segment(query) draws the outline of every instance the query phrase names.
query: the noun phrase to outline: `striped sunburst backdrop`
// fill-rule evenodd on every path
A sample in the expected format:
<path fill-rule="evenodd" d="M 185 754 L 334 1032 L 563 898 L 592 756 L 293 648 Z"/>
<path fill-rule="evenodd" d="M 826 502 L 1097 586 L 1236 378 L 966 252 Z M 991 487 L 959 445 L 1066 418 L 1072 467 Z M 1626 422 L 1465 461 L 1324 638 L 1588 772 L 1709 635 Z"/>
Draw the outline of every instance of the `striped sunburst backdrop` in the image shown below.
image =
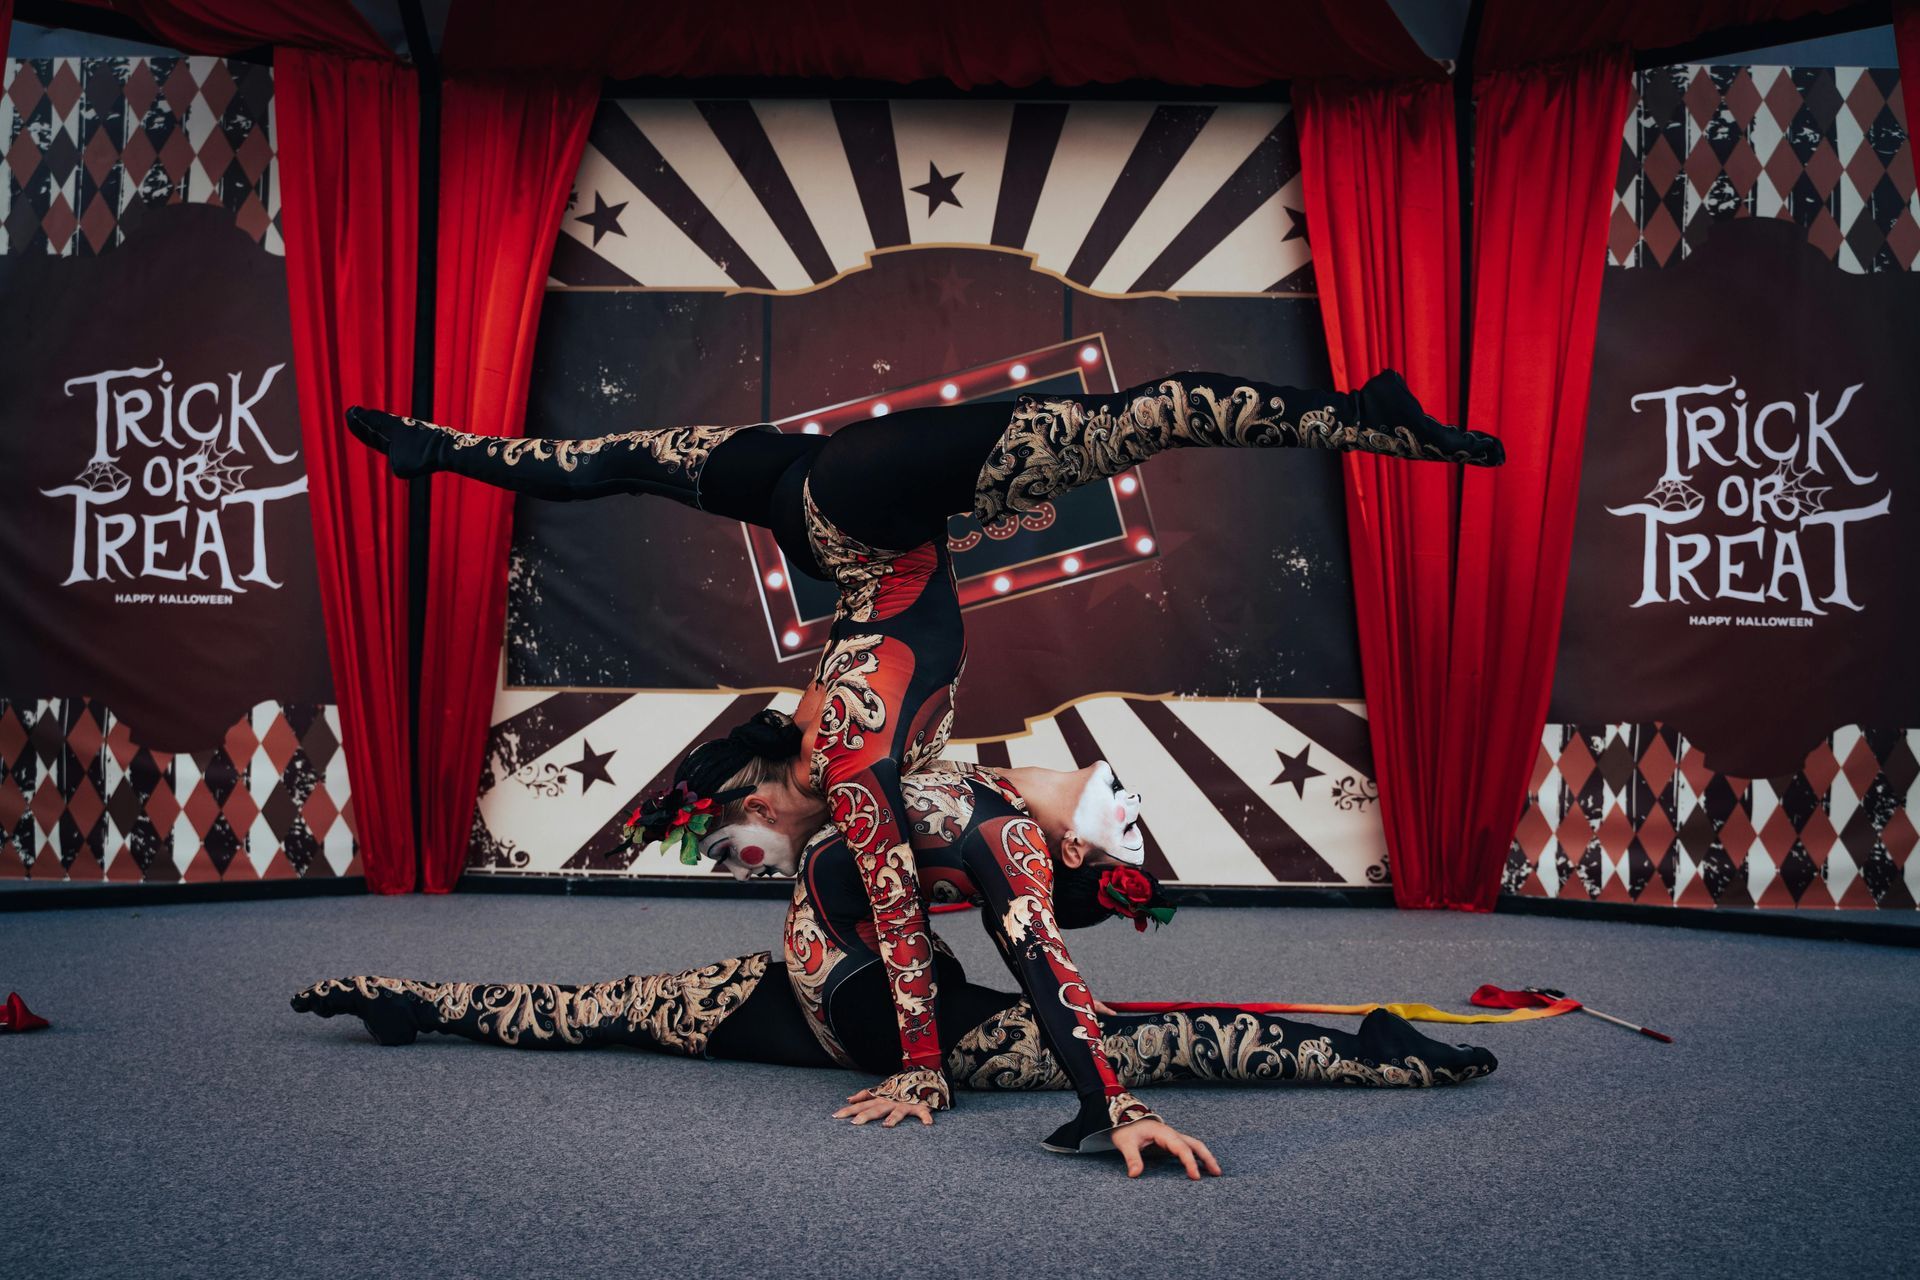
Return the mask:
<path fill-rule="evenodd" d="M 788 292 L 816 289 L 865 266 L 873 253 L 938 244 L 996 248 L 1027 255 L 1035 268 L 1098 294 L 1251 295 L 1311 291 L 1296 138 L 1285 103 L 1203 104 L 889 101 L 608 100 L 598 109 L 550 272 L 554 286 Z"/>

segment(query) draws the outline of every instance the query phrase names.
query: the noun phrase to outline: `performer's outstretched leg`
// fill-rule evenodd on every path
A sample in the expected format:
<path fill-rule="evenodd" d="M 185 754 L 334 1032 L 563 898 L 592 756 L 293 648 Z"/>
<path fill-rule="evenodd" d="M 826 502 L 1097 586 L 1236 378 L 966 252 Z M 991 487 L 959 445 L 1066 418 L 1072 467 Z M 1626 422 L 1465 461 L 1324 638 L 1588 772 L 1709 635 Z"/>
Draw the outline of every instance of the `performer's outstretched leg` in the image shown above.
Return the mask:
<path fill-rule="evenodd" d="M 1103 1050 L 1125 1088 L 1179 1081 L 1255 1084 L 1291 1081 L 1381 1087 L 1421 1087 L 1458 1083 L 1495 1071 L 1498 1062 L 1487 1049 L 1441 1043 L 1422 1034 L 1407 1021 L 1384 1009 L 1369 1013 L 1356 1034 L 1324 1028 L 1234 1006 L 1197 1005 L 1173 1012 L 1101 1017 Z M 1024 1000 L 964 1035 L 948 1056 L 948 1075 L 958 1085 L 977 1089 L 1049 1089 L 1070 1087 Z"/>
<path fill-rule="evenodd" d="M 361 1018 L 374 1038 L 384 1045 L 410 1044 L 422 1030 L 513 1047 L 553 1049 L 624 1045 L 702 1057 L 721 1022 L 745 1004 L 773 966 L 769 953 L 763 952 L 678 973 L 634 976 L 590 985 L 437 983 L 373 976 L 323 980 L 293 996 L 292 1008 L 326 1017 L 348 1014 Z"/>
<path fill-rule="evenodd" d="M 1447 426 L 1428 415 L 1397 373 L 1387 370 L 1353 394 L 1287 387 L 1208 372 L 1176 373 L 1118 393 L 1084 396 L 1022 396 L 1013 408 L 1012 419 L 978 473 L 973 513 L 987 522 L 1030 511 L 1059 494 L 1136 466 L 1165 449 L 1185 447 L 1301 447 L 1377 453 L 1411 460 L 1497 465 L 1504 461 L 1504 447 L 1490 434 Z"/>
<path fill-rule="evenodd" d="M 360 441 L 388 455 L 393 472 L 405 479 L 442 470 L 543 499 L 569 501 L 622 493 L 655 494 L 732 518 L 764 522 L 764 496 L 788 463 L 820 446 L 819 438 L 783 435 L 769 424 L 742 426 L 691 426 L 641 430 L 581 440 L 476 435 L 403 416 L 357 407 L 347 410 L 348 427 Z M 746 447 L 729 450 L 727 482 L 715 487 L 706 475 L 710 458 L 719 447 L 742 433 L 751 433 Z"/>

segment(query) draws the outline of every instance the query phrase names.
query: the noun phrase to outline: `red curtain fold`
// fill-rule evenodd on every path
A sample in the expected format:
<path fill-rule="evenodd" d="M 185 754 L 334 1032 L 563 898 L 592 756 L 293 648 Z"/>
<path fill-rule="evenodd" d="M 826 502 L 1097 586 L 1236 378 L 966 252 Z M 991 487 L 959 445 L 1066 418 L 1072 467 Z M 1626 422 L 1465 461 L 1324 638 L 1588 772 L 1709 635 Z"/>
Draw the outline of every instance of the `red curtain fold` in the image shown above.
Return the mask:
<path fill-rule="evenodd" d="M 1294 99 L 1300 137 L 1305 210 L 1335 384 L 1352 389 L 1383 368 L 1397 368 L 1436 415 L 1456 417 L 1460 360 L 1460 212 L 1452 88 L 1443 84 L 1374 87 L 1328 84 L 1297 85 Z M 1362 669 L 1396 899 L 1403 906 L 1432 905 L 1433 865 L 1446 844 L 1434 798 L 1472 763 L 1448 761 L 1443 725 L 1453 591 L 1453 544 L 1458 517 L 1459 469 L 1351 454 L 1344 458 L 1347 518 Z"/>
<path fill-rule="evenodd" d="M 1907 108 L 1908 131 L 1911 136 L 1915 120 L 1920 118 L 1920 112 L 1915 111 L 1915 102 L 1920 99 L 1920 0 L 1895 0 L 1893 15 L 1894 32 L 1903 98 Z"/>
<path fill-rule="evenodd" d="M 79 0 L 84 3 L 120 12 L 154 33 L 165 44 L 196 54 L 225 54 L 262 45 L 348 53 L 390 60 L 394 55 L 348 0 Z"/>
<path fill-rule="evenodd" d="M 945 79 L 959 86 L 1102 83 L 1142 78 L 1187 85 L 1249 86 L 1298 77 L 1341 75 L 1364 80 L 1435 75 L 1438 67 L 1418 48 L 1385 0 L 1132 0 L 1121 6 L 1106 0 L 949 0 L 936 4 L 902 4 L 895 0 L 735 0 L 727 5 L 676 0 L 647 6 L 641 14 L 618 0 L 576 0 L 556 22 L 551 11 L 506 0 L 462 0 L 449 21 L 443 57 L 449 69 L 515 67 L 598 72 L 617 78 L 730 76 L 855 78 L 902 82 Z"/>
<path fill-rule="evenodd" d="M 1362 660 L 1396 900 L 1400 906 L 1492 909 L 1547 708 L 1570 552 L 1613 173 L 1631 89 L 1631 63 L 1618 49 L 1571 63 L 1487 76 L 1480 82 L 1476 133 L 1472 387 L 1466 422 L 1501 435 L 1509 453 L 1505 467 L 1454 469 L 1351 456 L 1346 463 L 1349 529 Z M 1310 84 L 1297 94 L 1307 218 L 1336 380 L 1349 387 L 1387 365 L 1401 368 L 1428 405 L 1449 411 L 1457 397 L 1458 208 L 1451 94 L 1445 87 L 1368 89 Z"/>
<path fill-rule="evenodd" d="M 1535 62 L 1555 61 L 1620 45 L 1646 49 L 1677 45 L 1721 29 L 1833 12 L 1855 5 L 1859 0 L 1693 0 L 1688 4 L 1663 0 L 1486 0 L 1476 51 L 1476 67 L 1483 72 Z"/>
<path fill-rule="evenodd" d="M 481 435 L 522 435 L 532 358 L 551 254 L 600 89 L 597 78 L 580 77 L 561 82 L 450 79 L 444 91 L 439 216 L 435 407 L 437 418 Z M 421 671 L 419 764 L 424 887 L 429 893 L 450 891 L 465 865 L 501 648 L 512 495 L 444 473 L 433 480 L 424 652 Z"/>
<path fill-rule="evenodd" d="M 327 644 L 350 781 L 354 824 L 369 889 L 383 893 L 407 892 L 415 882 L 410 786 L 412 757 L 408 728 L 407 490 L 391 476 L 384 458 L 350 440 L 343 425 L 347 405 L 407 406 L 411 398 L 417 234 L 417 80 L 413 70 L 393 63 L 282 48 L 275 58 L 279 166 L 296 377 Z"/>
<path fill-rule="evenodd" d="M 1632 87 L 1632 65 L 1624 47 L 1569 62 L 1489 75 L 1477 85 L 1471 374 L 1467 421 L 1498 433 L 1508 449 L 1506 466 L 1464 471 L 1453 589 L 1453 622 L 1442 726 L 1447 780 L 1432 796 L 1445 842 L 1431 849 L 1407 896 L 1434 905 L 1489 911 L 1494 904 L 1547 711 L 1558 643 L 1577 500 L 1613 184 Z"/>

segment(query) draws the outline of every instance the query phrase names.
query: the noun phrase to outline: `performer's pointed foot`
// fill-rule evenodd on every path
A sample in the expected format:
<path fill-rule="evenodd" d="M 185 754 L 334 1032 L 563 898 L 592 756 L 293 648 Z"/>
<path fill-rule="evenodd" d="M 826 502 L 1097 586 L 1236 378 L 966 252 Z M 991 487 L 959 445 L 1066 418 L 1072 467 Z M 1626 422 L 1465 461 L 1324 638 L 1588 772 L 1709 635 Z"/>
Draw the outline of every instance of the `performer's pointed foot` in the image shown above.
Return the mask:
<path fill-rule="evenodd" d="M 1497 1058 L 1487 1049 L 1465 1045 L 1449 1045 L 1428 1037 L 1406 1019 L 1382 1007 L 1371 1011 L 1362 1022 L 1357 1036 L 1367 1055 L 1382 1063 L 1394 1062 L 1410 1066 L 1410 1059 L 1417 1059 L 1431 1070 L 1434 1084 L 1455 1083 L 1490 1074 L 1497 1069 Z"/>
<path fill-rule="evenodd" d="M 345 416 L 350 432 L 366 445 L 388 456 L 391 469 L 397 477 L 409 479 L 440 469 L 434 463 L 435 440 L 448 436 L 446 429 L 424 421 L 358 406 L 348 408 Z"/>
<path fill-rule="evenodd" d="M 418 1028 L 403 1001 L 386 993 L 365 994 L 352 979 L 322 981 L 299 992 L 289 1001 L 295 1012 L 312 1012 L 325 1019 L 344 1014 L 359 1017 L 372 1037 L 383 1046 L 408 1045 L 417 1039 Z"/>
<path fill-rule="evenodd" d="M 1420 459 L 1457 462 L 1479 466 L 1500 466 L 1505 460 L 1504 445 L 1495 437 L 1483 432 L 1450 426 L 1428 415 L 1398 372 L 1388 369 L 1372 377 L 1356 395 L 1360 428 L 1382 432 L 1416 446 Z"/>

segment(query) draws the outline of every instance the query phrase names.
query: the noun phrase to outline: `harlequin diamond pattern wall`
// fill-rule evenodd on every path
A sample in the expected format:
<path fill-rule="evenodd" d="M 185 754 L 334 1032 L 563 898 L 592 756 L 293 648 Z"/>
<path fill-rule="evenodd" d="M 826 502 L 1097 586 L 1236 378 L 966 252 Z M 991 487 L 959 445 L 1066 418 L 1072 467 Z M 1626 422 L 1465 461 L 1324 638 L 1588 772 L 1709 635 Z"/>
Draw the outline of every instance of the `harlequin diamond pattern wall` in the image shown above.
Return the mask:
<path fill-rule="evenodd" d="M 1762 217 L 1792 220 L 1806 229 L 1810 243 L 1848 272 L 1911 270 L 1920 254 L 1920 211 L 1915 205 L 1916 178 L 1901 87 L 1893 69 L 1706 66 L 1676 66 L 1648 70 L 1637 77 L 1639 95 L 1624 135 L 1609 234 L 1610 263 L 1622 267 L 1657 267 L 1686 256 L 1725 217 Z"/>
<path fill-rule="evenodd" d="M 228 729 L 219 747 L 179 755 L 142 748 L 112 711 L 86 698 L 21 703 L 0 702 L 0 877 L 84 880 L 203 881 L 353 875 L 360 873 L 337 711 L 333 706 L 261 704 Z"/>
<path fill-rule="evenodd" d="M 272 68 L 242 61 L 205 57 L 57 58 L 11 61 L 6 89 L 0 97 L 0 147 L 4 147 L 5 180 L 0 182 L 0 250 L 9 253 L 97 254 L 117 246 L 123 238 L 119 222 L 145 204 L 190 202 L 220 205 L 232 212 L 239 227 L 275 255 L 284 252 L 278 228 L 279 198 L 270 123 Z"/>
<path fill-rule="evenodd" d="M 1746 779 L 1715 772 L 1682 733 L 1670 726 L 1620 724 L 1599 726 L 1549 726 L 1535 765 L 1529 798 L 1507 866 L 1504 888 L 1510 893 L 1679 906 L 1914 908 L 1920 884 L 1920 861 L 1910 857 L 1919 840 L 1910 800 L 1920 769 L 1920 731 L 1840 730 L 1818 744 L 1795 775 L 1769 779 Z"/>

